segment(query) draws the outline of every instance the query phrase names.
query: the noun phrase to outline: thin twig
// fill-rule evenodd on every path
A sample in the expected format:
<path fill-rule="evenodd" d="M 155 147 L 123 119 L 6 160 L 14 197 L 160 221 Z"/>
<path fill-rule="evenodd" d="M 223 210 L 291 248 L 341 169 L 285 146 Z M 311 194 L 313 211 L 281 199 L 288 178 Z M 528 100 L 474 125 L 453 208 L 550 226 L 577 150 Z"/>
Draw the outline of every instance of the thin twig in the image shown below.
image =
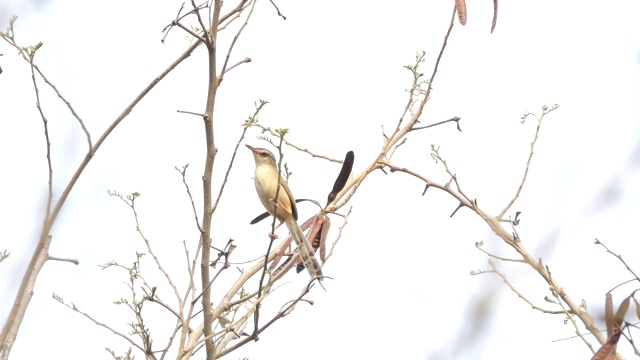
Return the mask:
<path fill-rule="evenodd" d="M 215 212 L 221 199 L 226 185 L 237 154 L 237 151 L 241 143 L 245 136 L 247 131 L 252 123 L 256 121 L 259 115 L 259 113 L 262 109 L 268 102 L 264 101 L 260 101 L 259 105 L 256 108 L 254 114 L 250 118 L 249 123 L 245 126 L 244 126 L 240 136 L 236 144 L 230 161 L 226 171 L 217 197 L 212 208 L 212 213 L 216 213 Z"/>
<path fill-rule="evenodd" d="M 131 344 L 133 346 L 139 349 L 141 352 L 146 353 L 145 349 L 139 345 L 135 342 L 128 336 L 119 332 L 108 325 L 99 321 L 95 319 L 87 313 L 80 311 L 73 303 L 71 306 L 67 304 L 59 297 L 54 294 L 54 298 L 62 304 L 72 310 L 86 317 L 96 325 L 100 327 L 104 328 L 110 331 L 114 334 L 120 337 Z"/>
<path fill-rule="evenodd" d="M 343 219 L 343 223 L 339 228 L 337 236 L 330 249 L 329 253 L 325 258 L 323 265 L 330 259 L 333 254 L 333 252 L 339 241 L 342 237 L 342 233 L 348 222 L 349 215 L 350 215 L 352 211 L 352 207 L 350 207 L 349 210 Z"/>
<path fill-rule="evenodd" d="M 631 268 L 622 257 L 621 255 L 617 254 L 612 251 L 603 243 L 598 239 L 596 238 L 594 242 L 596 245 L 600 245 L 605 248 L 606 252 L 609 253 L 615 257 L 622 262 L 622 263 L 628 271 L 632 274 L 635 279 L 636 280 L 640 282 L 640 278 L 638 276 Z"/>
<path fill-rule="evenodd" d="M 315 158 L 319 158 L 327 160 L 331 162 L 339 163 L 343 163 L 343 159 L 338 159 L 332 158 L 319 154 L 313 152 L 306 148 L 303 148 L 294 144 L 287 140 L 284 140 L 284 144 L 302 152 L 306 153 L 310 155 Z M 278 135 L 274 130 L 259 123 L 254 123 L 253 126 L 256 126 L 263 130 L 263 132 L 268 132 L 272 136 L 277 137 Z"/>
<path fill-rule="evenodd" d="M 347 203 L 355 193 L 364 180 L 369 174 L 382 166 L 381 161 L 395 144 L 403 138 L 419 120 L 428 101 L 434 80 L 438 71 L 439 65 L 447 45 L 448 40 L 455 22 L 455 6 L 454 6 L 449 26 L 444 38 L 442 45 L 431 75 L 426 92 L 425 92 L 421 101 L 412 117 L 403 128 L 399 129 L 390 136 L 388 140 L 384 143 L 381 151 L 365 170 L 353 178 L 349 179 L 343 190 L 339 192 L 335 199 L 325 208 L 329 211 L 336 211 Z"/>
<path fill-rule="evenodd" d="M 502 219 L 507 211 L 508 211 L 518 198 L 521 192 L 526 181 L 531 162 L 534 152 L 534 148 L 538 138 L 541 126 L 541 123 L 545 115 L 554 110 L 559 106 L 555 105 L 550 108 L 550 110 L 547 106 L 543 106 L 541 114 L 539 118 L 537 115 L 530 113 L 526 114 L 522 117 L 523 121 L 530 115 L 532 115 L 538 120 L 536 129 L 534 137 L 530 145 L 530 150 L 521 182 L 514 196 L 497 217 L 498 219 Z"/>
<path fill-rule="evenodd" d="M 226 15 L 220 17 L 220 24 L 218 27 L 218 32 L 225 30 L 228 26 L 241 16 L 241 14 L 248 6 L 252 4 L 252 0 L 240 0 L 237 6 Z"/>
<path fill-rule="evenodd" d="M 205 29 L 207 29 L 201 17 L 200 12 L 200 7 L 196 5 L 194 0 L 191 0 L 193 11 L 196 15 L 199 24 L 201 29 L 203 30 L 204 38 L 199 37 L 198 35 L 192 32 L 181 24 L 180 22 L 177 22 L 177 25 L 208 46 L 210 46 L 211 37 L 210 37 Z"/>
<path fill-rule="evenodd" d="M 186 180 L 186 172 L 189 165 L 187 164 L 180 169 L 177 167 L 174 168 L 181 174 L 183 183 L 185 187 L 187 193 L 191 204 L 193 213 L 195 218 L 196 225 L 199 231 L 202 231 L 202 227 L 201 227 L 194 201 L 192 194 L 191 194 L 189 186 Z"/>
<path fill-rule="evenodd" d="M 251 62 L 252 60 L 251 58 L 247 57 L 245 57 L 245 58 L 237 62 L 225 70 L 224 73 L 225 74 L 227 73 L 236 67 L 242 64 Z"/>
<path fill-rule="evenodd" d="M 286 17 L 282 14 L 277 6 L 273 1 L 274 0 L 270 0 L 270 1 L 277 11 L 278 16 L 280 16 L 284 19 L 282 20 L 286 20 Z"/>
<path fill-rule="evenodd" d="M 173 282 L 170 276 L 167 271 L 165 271 L 159 259 L 153 250 L 151 243 L 148 238 L 144 235 L 137 211 L 135 205 L 135 200 L 139 195 L 138 193 L 134 193 L 128 196 L 126 199 L 119 194 L 115 193 L 110 193 L 118 197 L 129 206 L 134 216 L 134 220 L 136 225 L 136 230 L 144 242 L 150 255 L 151 255 L 158 268 L 174 291 L 174 293 L 179 303 L 182 304 L 182 298 L 181 298 L 176 285 Z"/>
<path fill-rule="evenodd" d="M 460 129 L 459 122 L 462 119 L 459 117 L 454 117 L 449 119 L 434 123 L 429 125 L 418 127 L 414 127 L 410 130 L 413 131 L 418 130 L 425 129 L 437 126 L 450 122 L 456 122 L 457 129 L 461 131 Z"/>
<path fill-rule="evenodd" d="M 255 341 L 257 338 L 257 336 L 268 328 L 274 323 L 278 320 L 286 316 L 292 312 L 297 304 L 301 301 L 305 301 L 313 305 L 313 302 L 303 299 L 306 294 L 308 294 L 315 282 L 316 278 L 310 278 L 307 284 L 300 294 L 296 299 L 291 301 L 272 318 L 264 325 L 258 329 L 255 333 L 226 349 L 225 349 L 218 353 L 218 357 L 222 357 L 243 346 L 247 343 L 251 341 Z"/>
<path fill-rule="evenodd" d="M 535 310 L 537 310 L 543 313 L 552 314 L 564 314 L 567 312 L 563 310 L 556 311 L 544 309 L 534 304 L 526 297 L 517 290 L 510 282 L 504 274 L 497 270 L 494 262 L 488 259 L 488 262 L 492 268 L 492 272 L 500 276 L 503 281 L 510 289 L 514 293 L 523 300 Z"/>
<path fill-rule="evenodd" d="M 450 187 L 436 182 L 420 174 L 409 169 L 403 167 L 399 167 L 390 163 L 386 161 L 378 161 L 378 163 L 389 168 L 391 172 L 400 172 L 408 174 L 417 178 L 423 181 L 431 187 L 444 191 L 448 193 L 465 206 L 473 210 L 474 206 L 472 202 L 468 200 Z"/>
<path fill-rule="evenodd" d="M 48 260 L 51 260 L 65 262 L 70 262 L 76 265 L 79 265 L 79 260 L 75 259 L 63 258 L 51 256 L 50 257 L 49 255 Z"/>
<path fill-rule="evenodd" d="M 489 257 L 495 259 L 507 262 L 512 262 L 525 263 L 524 260 L 520 259 L 512 259 L 498 256 L 494 254 L 492 254 L 487 251 L 482 247 L 483 243 L 481 241 L 480 243 L 476 243 L 476 248 L 480 251 L 484 253 Z"/>
<path fill-rule="evenodd" d="M 558 304 L 562 307 L 563 311 L 567 317 L 567 319 L 571 322 L 575 329 L 576 335 L 578 335 L 583 341 L 590 349 L 595 354 L 595 350 L 589 341 L 585 338 L 580 329 L 577 323 L 574 318 L 575 312 L 572 310 L 566 308 L 564 302 L 564 297 L 560 296 L 557 288 L 551 287 L 550 289 L 554 297 L 558 300 Z M 550 270 L 548 266 L 546 267 L 547 273 L 549 278 L 552 279 Z"/>
<path fill-rule="evenodd" d="M 244 22 L 240 27 L 233 39 L 229 47 L 226 55 L 225 60 L 219 75 L 218 76 L 218 81 L 221 82 L 223 81 L 225 73 L 227 72 L 227 68 L 228 62 L 234 47 L 242 32 L 247 25 L 253 13 L 254 8 L 257 1 L 253 1 L 253 4 Z M 234 65 L 234 67 L 238 65 L 243 62 Z"/>

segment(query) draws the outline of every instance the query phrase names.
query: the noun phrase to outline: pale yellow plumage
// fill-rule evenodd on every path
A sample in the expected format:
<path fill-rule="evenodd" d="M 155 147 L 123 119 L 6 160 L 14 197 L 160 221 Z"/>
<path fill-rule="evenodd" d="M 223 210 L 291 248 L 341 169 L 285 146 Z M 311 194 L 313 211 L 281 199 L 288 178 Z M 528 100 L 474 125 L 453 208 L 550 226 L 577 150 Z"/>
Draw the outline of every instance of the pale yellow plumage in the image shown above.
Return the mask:
<path fill-rule="evenodd" d="M 255 175 L 254 179 L 257 193 L 265 209 L 273 216 L 276 208 L 276 217 L 280 222 L 284 222 L 289 229 L 294 240 L 303 263 L 312 277 L 321 277 L 322 273 L 318 262 L 314 254 L 313 248 L 307 240 L 297 223 L 298 214 L 296 204 L 293 196 L 288 186 L 278 172 L 274 155 L 268 150 L 260 148 L 256 148 L 246 145 L 253 153 L 256 166 Z M 277 191 L 278 191 L 278 201 L 274 201 Z M 280 184 L 280 191 L 276 189 Z"/>

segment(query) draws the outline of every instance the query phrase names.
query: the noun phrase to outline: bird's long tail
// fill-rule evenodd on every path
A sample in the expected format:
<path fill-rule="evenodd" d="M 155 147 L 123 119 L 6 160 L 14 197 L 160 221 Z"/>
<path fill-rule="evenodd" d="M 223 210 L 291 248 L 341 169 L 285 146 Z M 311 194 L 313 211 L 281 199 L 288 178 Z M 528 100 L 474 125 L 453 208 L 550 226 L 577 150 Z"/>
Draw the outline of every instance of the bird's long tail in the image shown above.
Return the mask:
<path fill-rule="evenodd" d="M 291 215 L 285 222 L 286 226 L 287 226 L 298 249 L 302 262 L 308 271 L 311 277 L 322 277 L 322 273 L 320 265 L 315 256 L 314 251 L 311 245 L 307 240 L 295 219 Z"/>

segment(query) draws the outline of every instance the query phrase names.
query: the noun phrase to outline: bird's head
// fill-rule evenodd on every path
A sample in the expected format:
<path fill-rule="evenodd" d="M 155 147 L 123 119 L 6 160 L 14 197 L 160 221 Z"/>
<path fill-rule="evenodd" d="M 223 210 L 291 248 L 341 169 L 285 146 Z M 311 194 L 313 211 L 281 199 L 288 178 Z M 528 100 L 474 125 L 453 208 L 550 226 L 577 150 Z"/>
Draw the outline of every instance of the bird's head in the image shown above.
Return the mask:
<path fill-rule="evenodd" d="M 275 157 L 272 152 L 266 149 L 262 148 L 255 148 L 249 145 L 245 145 L 252 151 L 256 165 L 260 165 L 263 164 L 267 165 L 271 164 L 271 165 L 275 166 L 276 162 Z"/>

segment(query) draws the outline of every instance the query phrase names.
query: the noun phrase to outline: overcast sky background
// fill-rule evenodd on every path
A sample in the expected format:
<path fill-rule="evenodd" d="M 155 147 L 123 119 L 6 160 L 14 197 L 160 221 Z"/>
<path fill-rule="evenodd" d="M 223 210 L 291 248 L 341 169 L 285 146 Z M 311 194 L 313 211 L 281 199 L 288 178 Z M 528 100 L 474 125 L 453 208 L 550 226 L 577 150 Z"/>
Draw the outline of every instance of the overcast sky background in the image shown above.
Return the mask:
<path fill-rule="evenodd" d="M 520 116 L 526 112 L 539 113 L 542 105 L 561 105 L 545 118 L 525 189 L 511 211 L 522 211 L 519 234 L 533 256 L 542 258 L 575 302 L 584 300 L 594 317 L 602 313 L 605 292 L 631 277 L 621 264 L 592 241 L 598 237 L 639 271 L 637 223 L 640 212 L 640 70 L 640 5 L 635 1 L 594 2 L 572 1 L 501 1 L 496 29 L 491 35 L 492 2 L 468 1 L 468 25 L 454 27 L 422 120 L 422 125 L 460 116 L 462 134 L 451 124 L 413 133 L 393 158 L 395 163 L 446 183 L 445 170 L 430 159 L 431 144 L 436 144 L 466 191 L 489 214 L 497 214 L 517 190 L 536 125 L 532 118 L 520 125 Z M 448 218 L 458 203 L 432 188 L 422 197 L 423 183 L 404 174 L 375 172 L 365 182 L 350 203 L 354 211 L 332 258 L 322 271 L 335 279 L 312 291 L 313 307 L 306 304 L 230 357 L 255 359 L 398 358 L 407 359 L 590 358 L 592 352 L 578 339 L 553 342 L 575 334 L 563 316 L 540 314 L 512 293 L 496 275 L 468 276 L 471 270 L 488 269 L 487 258 L 474 244 L 484 240 L 488 249 L 507 258 L 516 256 L 467 208 Z M 51 299 L 52 292 L 125 333 L 130 316 L 112 302 L 128 295 L 125 272 L 98 268 L 112 259 L 129 266 L 136 251 L 145 251 L 129 209 L 106 191 L 139 192 L 138 212 L 145 235 L 152 240 L 169 271 L 184 272 L 183 240 L 194 248 L 198 235 L 183 184 L 174 167 L 189 164 L 187 178 L 196 199 L 200 193 L 204 143 L 202 120 L 175 110 L 203 112 L 206 92 L 206 50 L 202 47 L 146 97 L 101 148 L 72 193 L 53 230 L 52 255 L 80 260 L 80 265 L 49 261 L 41 273 L 11 358 L 110 359 L 105 346 L 123 354 L 129 344 Z M 287 20 L 278 17 L 270 2 L 260 1 L 232 56 L 232 63 L 248 56 L 254 60 L 231 71 L 224 80 L 216 106 L 216 144 L 219 149 L 214 182 L 219 185 L 244 122 L 260 98 L 270 101 L 261 114 L 260 122 L 273 128 L 290 128 L 289 140 L 314 152 L 341 159 L 349 149 L 355 152 L 354 173 L 360 173 L 380 150 L 383 129 L 390 133 L 404 107 L 412 76 L 402 67 L 413 63 L 416 52 L 428 53 L 421 71 L 430 75 L 451 16 L 453 1 L 339 2 L 277 1 Z M 36 57 L 37 63 L 83 117 L 95 140 L 132 99 L 188 46 L 188 36 L 175 28 L 163 46 L 161 30 L 172 20 L 182 2 L 116 1 L 100 4 L 77 1 L 1 1 L 0 24 L 3 30 L 11 14 L 19 15 L 15 28 L 17 41 L 24 46 L 44 42 Z M 8 249 L 12 255 L 0 265 L 0 319 L 5 320 L 40 230 L 46 187 L 45 143 L 28 67 L 4 41 L 0 45 L 0 151 L 4 171 L 0 178 L 3 200 L 0 209 L 0 250 Z M 214 219 L 214 245 L 223 246 L 230 237 L 239 245 L 236 261 L 247 261 L 263 254 L 269 224 L 249 225 L 249 221 L 263 211 L 253 188 L 253 157 L 243 146 L 238 153 L 226 192 Z M 60 193 L 86 151 L 86 141 L 73 118 L 50 90 L 40 83 L 43 106 L 49 120 L 56 194 Z M 284 152 L 292 174 L 290 184 L 295 197 L 325 200 L 340 167 L 287 148 Z M 558 310 L 542 299 L 550 294 L 547 285 L 532 270 L 516 263 L 497 263 L 513 283 L 538 306 Z M 286 275 L 293 284 L 278 290 L 264 311 L 277 309 L 307 277 Z M 157 346 L 166 343 L 162 316 L 148 319 Z M 165 298 L 173 296 L 145 258 L 150 280 Z M 615 291 L 616 304 L 637 287 L 637 282 Z M 254 128 L 242 143 L 263 146 Z M 311 205 L 299 205 L 302 219 L 316 212 Z M 235 32 L 225 31 L 219 37 L 224 49 Z M 341 219 L 335 217 L 330 239 L 334 239 Z M 628 345 L 620 348 L 630 358 Z"/>

